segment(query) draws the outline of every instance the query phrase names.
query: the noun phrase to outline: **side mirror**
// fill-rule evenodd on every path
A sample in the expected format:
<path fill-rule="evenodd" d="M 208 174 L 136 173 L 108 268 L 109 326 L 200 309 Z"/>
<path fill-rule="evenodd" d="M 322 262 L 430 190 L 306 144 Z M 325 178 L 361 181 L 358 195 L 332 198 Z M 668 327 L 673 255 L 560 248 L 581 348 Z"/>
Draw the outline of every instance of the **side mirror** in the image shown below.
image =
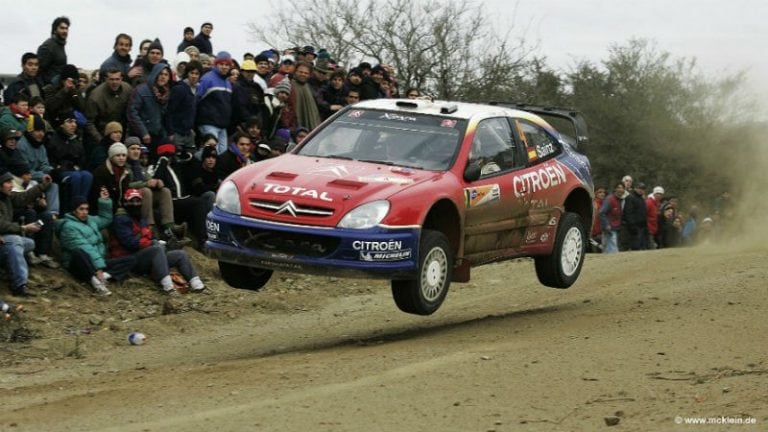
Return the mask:
<path fill-rule="evenodd" d="M 470 162 L 467 166 L 464 171 L 463 177 L 465 181 L 469 183 L 473 182 L 477 180 L 481 177 L 481 167 L 476 164 Z"/>

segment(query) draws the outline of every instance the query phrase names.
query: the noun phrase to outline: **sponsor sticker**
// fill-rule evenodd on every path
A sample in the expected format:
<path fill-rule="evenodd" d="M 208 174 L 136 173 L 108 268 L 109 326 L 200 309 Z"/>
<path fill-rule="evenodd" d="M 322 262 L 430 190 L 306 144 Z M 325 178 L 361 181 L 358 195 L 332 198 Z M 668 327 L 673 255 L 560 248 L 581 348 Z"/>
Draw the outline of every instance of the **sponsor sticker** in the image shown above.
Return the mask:
<path fill-rule="evenodd" d="M 441 123 L 441 127 L 448 128 L 453 128 L 456 126 L 457 122 L 456 120 L 450 119 L 443 119 Z"/>
<path fill-rule="evenodd" d="M 220 231 L 220 227 L 218 222 L 210 221 L 211 220 L 206 220 L 206 228 L 207 232 L 212 233 L 217 233 Z"/>
<path fill-rule="evenodd" d="M 329 196 L 327 192 L 323 191 L 320 192 L 316 190 L 299 187 L 269 183 L 265 183 L 263 192 L 266 193 L 287 195 L 312 198 L 313 199 L 317 199 L 328 202 L 333 202 L 333 199 Z"/>
<path fill-rule="evenodd" d="M 538 231 L 533 230 L 535 231 L 529 231 L 526 233 L 525 240 L 525 244 L 531 244 L 537 242 L 539 235 Z"/>
<path fill-rule="evenodd" d="M 402 250 L 402 241 L 393 240 L 377 241 L 370 241 L 356 240 L 352 242 L 352 247 L 354 250 L 365 251 L 398 251 Z"/>
<path fill-rule="evenodd" d="M 464 189 L 465 202 L 466 208 L 472 208 L 499 202 L 500 200 L 500 186 L 497 184 L 493 184 L 489 185 L 486 185 Z"/>
<path fill-rule="evenodd" d="M 415 181 L 413 179 L 396 176 L 390 176 L 383 174 L 371 174 L 373 175 L 361 176 L 357 180 L 372 183 L 386 183 L 397 184 L 404 185 L 411 184 Z"/>
<path fill-rule="evenodd" d="M 387 252 L 382 252 L 360 251 L 360 259 L 363 261 L 396 261 L 408 259 L 411 257 L 411 249 L 405 249 L 403 250 Z"/>
<path fill-rule="evenodd" d="M 537 169 L 513 177 L 513 189 L 516 197 L 522 197 L 526 193 L 534 193 L 548 189 L 565 183 L 567 179 L 565 171 L 560 165 L 556 164 L 544 165 Z"/>
<path fill-rule="evenodd" d="M 349 175 L 349 170 L 346 166 L 342 165 L 325 165 L 311 170 L 306 173 L 320 176 L 338 178 L 343 178 Z"/>
<path fill-rule="evenodd" d="M 402 121 L 411 122 L 415 122 L 417 121 L 416 117 L 405 116 L 405 115 L 394 113 L 384 113 L 383 115 L 379 117 L 380 119 L 391 120 Z"/>
<path fill-rule="evenodd" d="M 544 157 L 554 153 L 555 152 L 555 148 L 552 143 L 549 143 L 545 144 L 540 144 L 536 146 L 536 150 L 538 157 Z"/>

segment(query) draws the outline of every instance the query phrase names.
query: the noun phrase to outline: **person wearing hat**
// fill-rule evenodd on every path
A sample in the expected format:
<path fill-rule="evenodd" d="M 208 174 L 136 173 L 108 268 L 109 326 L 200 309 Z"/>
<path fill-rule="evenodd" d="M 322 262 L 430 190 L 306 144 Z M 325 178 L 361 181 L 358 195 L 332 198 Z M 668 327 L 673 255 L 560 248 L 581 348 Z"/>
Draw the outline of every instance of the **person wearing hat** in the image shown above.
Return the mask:
<path fill-rule="evenodd" d="M 660 185 L 653 188 L 652 193 L 648 195 L 645 201 L 647 214 L 646 218 L 646 222 L 648 234 L 648 249 L 657 249 L 657 242 L 656 240 L 659 233 L 659 229 L 658 222 L 660 205 L 664 195 L 664 190 Z"/>
<path fill-rule="evenodd" d="M 47 85 L 44 89 L 44 98 L 47 106 L 45 114 L 54 127 L 61 123 L 65 115 L 69 114 L 75 111 L 84 112 L 84 102 L 78 90 L 78 85 L 80 76 L 77 67 L 71 64 L 66 64 L 61 68 L 60 75 L 60 82 L 56 85 Z"/>
<path fill-rule="evenodd" d="M 61 70 L 67 63 L 67 56 L 65 46 L 67 41 L 70 24 L 69 18 L 65 16 L 61 16 L 54 19 L 51 26 L 51 37 L 46 40 L 38 47 L 37 51 L 40 73 L 45 82 L 55 84 L 59 81 Z"/>
<path fill-rule="evenodd" d="M 317 57 L 314 46 L 307 45 L 300 49 L 298 53 L 297 62 L 306 62 L 313 63 Z"/>
<path fill-rule="evenodd" d="M 106 124 L 101 134 L 102 138 L 95 147 L 92 148 L 89 161 L 87 166 L 95 168 L 104 162 L 107 157 L 107 151 L 112 144 L 120 142 L 123 142 L 124 131 L 121 123 L 116 121 L 111 121 Z"/>
<path fill-rule="evenodd" d="M 201 54 L 198 48 L 194 46 L 191 45 L 184 49 L 184 52 L 188 54 L 190 58 L 190 61 L 201 61 Z"/>
<path fill-rule="evenodd" d="M 58 268 L 59 264 L 50 256 L 53 238 L 54 218 L 51 212 L 47 211 L 47 203 L 45 194 L 41 194 L 34 202 L 23 207 L 14 209 L 14 220 L 22 225 L 29 221 L 41 221 L 41 230 L 28 236 L 34 240 L 35 245 L 34 250 L 30 251 L 25 254 L 28 264 L 35 265 L 41 264 L 49 268 Z M 12 192 L 17 193 L 27 191 L 39 183 L 32 179 L 32 171 L 27 163 L 11 167 L 11 173 L 14 177 L 13 181 L 14 185 Z"/>
<path fill-rule="evenodd" d="M 274 87 L 286 78 L 290 78 L 293 74 L 295 70 L 296 62 L 295 57 L 291 54 L 285 54 L 282 58 L 279 65 L 277 72 L 273 74 L 270 78 L 268 82 L 269 87 Z"/>
<path fill-rule="evenodd" d="M 149 169 L 153 174 L 153 179 L 160 181 L 170 190 L 174 212 L 177 221 L 188 225 L 191 232 L 197 240 L 207 237 L 205 226 L 206 216 L 213 206 L 208 201 L 196 196 L 192 195 L 184 175 L 190 167 L 198 162 L 189 154 L 181 154 L 177 156 L 176 149 L 173 144 L 165 144 L 158 147 L 158 158 L 156 164 Z M 184 239 L 184 244 L 189 243 Z"/>
<path fill-rule="evenodd" d="M 195 35 L 193 27 L 185 27 L 183 31 L 183 39 L 177 47 L 177 53 L 182 52 L 189 46 L 193 46 L 192 41 Z"/>
<path fill-rule="evenodd" d="M 79 195 L 88 196 L 93 180 L 93 174 L 86 169 L 87 165 L 86 154 L 82 141 L 78 133 L 78 127 L 73 115 L 69 115 L 56 129 L 54 133 L 48 136 L 48 160 L 53 169 L 50 174 L 60 186 L 61 209 L 62 213 L 71 212 L 71 197 Z"/>
<path fill-rule="evenodd" d="M 112 226 L 109 251 L 112 257 L 134 256 L 136 261 L 132 271 L 141 275 L 148 275 L 160 285 L 161 289 L 165 294 L 178 295 L 170 275 L 170 268 L 176 267 L 184 278 L 190 283 L 191 292 L 200 292 L 205 291 L 205 286 L 199 277 L 187 254 L 182 250 L 168 250 L 162 242 L 154 238 L 153 230 L 141 216 L 142 192 L 136 189 L 127 189 L 123 195 L 122 208 L 116 212 Z"/>
<path fill-rule="evenodd" d="M 362 79 L 360 86 L 361 92 L 361 99 L 364 100 L 376 99 L 386 97 L 381 90 L 381 82 L 385 80 L 385 75 L 386 73 L 384 69 L 380 64 L 375 67 L 370 69 L 370 72 L 367 76 L 363 68 Z"/>
<path fill-rule="evenodd" d="M 261 86 L 253 80 L 259 68 L 253 60 L 245 60 L 241 66 L 241 75 L 233 86 L 232 101 L 233 101 L 232 124 L 229 130 L 234 131 L 237 126 L 254 117 L 260 117 L 262 112 L 264 101 L 264 92 Z"/>
<path fill-rule="evenodd" d="M 28 278 L 29 272 L 27 263 L 24 255 L 34 250 L 35 242 L 30 236 L 38 233 L 43 226 L 36 221 L 26 221 L 22 223 L 14 221 L 14 211 L 35 203 L 38 199 L 50 186 L 50 178 L 46 178 L 44 182 L 28 189 L 24 192 L 12 192 L 13 184 L 13 174 L 6 172 L 0 175 L 0 264 L 4 265 L 9 277 L 11 293 L 16 296 L 25 297 L 34 295 L 28 290 Z"/>
<path fill-rule="evenodd" d="M 23 156 L 17 147 L 18 145 L 18 141 L 22 136 L 21 131 L 8 127 L 0 128 L 0 139 L 3 139 L 0 143 L 0 173 L 10 171 L 13 166 L 17 166 L 26 163 Z"/>
<path fill-rule="evenodd" d="M 201 155 L 201 161 L 196 160 L 192 161 L 187 171 L 186 182 L 189 186 L 190 191 L 193 196 L 200 197 L 207 201 L 212 208 L 214 202 L 216 192 L 222 180 L 217 169 L 218 156 L 214 147 L 203 147 Z M 206 238 L 199 239 L 199 245 L 202 250 Z"/>
<path fill-rule="evenodd" d="M 62 264 L 76 279 L 89 282 L 97 295 L 108 296 L 111 292 L 108 287 L 109 280 L 120 282 L 128 276 L 136 261 L 135 257 L 131 256 L 113 258 L 107 259 L 107 247 L 101 230 L 109 227 L 113 220 L 112 201 L 106 188 L 101 188 L 97 200 L 98 212 L 96 216 L 90 214 L 90 205 L 86 197 L 80 196 L 74 197 L 72 201 L 73 211 L 67 213 L 56 222 L 56 233 L 60 243 Z"/>
<path fill-rule="evenodd" d="M 213 26 L 211 22 L 206 22 L 201 25 L 200 31 L 194 38 L 190 44 L 200 49 L 200 53 L 204 53 L 209 55 L 213 55 L 213 51 L 211 41 L 211 34 L 213 30 Z"/>
<path fill-rule="evenodd" d="M 232 65 L 231 55 L 225 51 L 217 53 L 214 68 L 202 76 L 196 93 L 197 103 L 196 123 L 201 136 L 210 133 L 218 137 L 218 145 L 217 149 L 220 154 L 226 151 L 227 140 L 228 136 L 227 129 L 230 125 L 232 118 L 232 84 L 227 78 Z"/>
<path fill-rule="evenodd" d="M 17 147 L 17 151 L 31 170 L 32 179 L 40 184 L 45 176 L 50 177 L 53 171 L 53 166 L 51 166 L 46 148 L 49 144 L 48 134 L 47 136 L 45 121 L 37 114 L 30 116 L 24 135 L 18 140 Z M 60 205 L 59 186 L 53 179 L 46 195 L 47 205 L 47 209 L 55 218 L 60 212 Z"/>
<path fill-rule="evenodd" d="M 94 171 L 94 180 L 90 195 L 90 202 L 94 204 L 97 200 L 97 195 L 102 187 L 106 187 L 113 202 L 113 207 L 115 211 L 120 205 L 120 198 L 127 188 L 137 188 L 141 190 L 144 197 L 142 209 L 144 218 L 148 221 L 151 226 L 156 226 L 155 212 L 159 213 L 160 223 L 158 230 L 164 239 L 174 244 L 178 243 L 178 238 L 182 237 L 186 230 L 185 226 L 174 225 L 175 218 L 170 190 L 159 180 L 134 177 L 134 172 L 128 164 L 128 149 L 123 143 L 115 143 L 110 147 L 107 160 Z"/>
<path fill-rule="evenodd" d="M 345 85 L 348 91 L 354 90 L 357 91 L 359 96 L 362 96 L 363 88 L 362 84 L 363 80 L 363 74 L 359 68 L 354 68 L 349 71 L 347 75 L 347 79 Z"/>
<path fill-rule="evenodd" d="M 271 71 L 270 56 L 261 53 L 255 56 L 253 61 L 256 66 L 256 71 L 253 78 L 256 83 L 262 88 L 262 91 L 266 91 L 268 87 L 267 81 L 268 82 Z"/>
<path fill-rule="evenodd" d="M 170 136 L 178 150 L 184 150 L 189 152 L 193 152 L 195 148 L 195 139 L 194 126 L 196 114 L 196 96 L 197 90 L 202 74 L 202 65 L 197 61 L 191 61 L 187 66 L 185 70 L 185 75 L 182 80 L 171 88 L 171 93 L 169 98 L 167 111 L 169 120 Z"/>
<path fill-rule="evenodd" d="M 169 66 L 163 63 L 157 63 L 153 68 L 146 82 L 134 88 L 127 107 L 127 121 L 132 134 L 139 137 L 144 145 L 148 146 L 150 151 L 160 144 L 168 140 L 167 119 L 167 108 L 169 99 L 172 73 Z"/>
<path fill-rule="evenodd" d="M 173 81 L 175 82 L 179 81 L 186 76 L 186 68 L 188 64 L 191 60 L 190 56 L 186 53 L 182 51 L 182 52 L 177 53 L 176 57 L 173 62 L 175 75 L 174 74 Z"/>
<path fill-rule="evenodd" d="M 628 250 L 642 250 L 647 248 L 647 211 L 645 201 L 645 191 L 646 187 L 644 183 L 638 183 L 624 200 L 624 206 L 622 212 L 622 226 L 624 226 L 629 237 L 629 241 Z"/>
<path fill-rule="evenodd" d="M 265 93 L 265 99 L 263 117 L 263 136 L 268 139 L 272 137 L 277 129 L 281 126 L 280 120 L 284 109 L 291 109 L 286 108 L 291 96 L 292 86 L 289 78 L 285 78 L 274 87 L 268 89 Z"/>
<path fill-rule="evenodd" d="M 129 72 L 130 82 L 131 86 L 135 88 L 139 85 L 148 81 L 152 72 L 157 64 L 164 63 L 164 49 L 160 40 L 157 38 L 149 44 L 148 48 L 147 55 L 142 57 L 138 65 L 134 65 Z"/>

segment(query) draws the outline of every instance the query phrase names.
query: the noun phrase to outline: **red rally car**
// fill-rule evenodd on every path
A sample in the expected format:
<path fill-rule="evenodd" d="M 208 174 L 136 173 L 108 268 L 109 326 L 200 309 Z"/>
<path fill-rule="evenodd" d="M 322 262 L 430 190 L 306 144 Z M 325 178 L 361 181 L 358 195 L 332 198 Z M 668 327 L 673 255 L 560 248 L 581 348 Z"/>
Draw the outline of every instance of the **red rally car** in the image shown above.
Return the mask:
<path fill-rule="evenodd" d="M 468 282 L 471 267 L 512 258 L 533 257 L 538 278 L 546 286 L 565 289 L 575 283 L 583 265 L 592 217 L 593 186 L 588 159 L 576 150 L 586 139 L 586 128 L 580 115 L 573 111 L 506 104 L 487 105 L 436 101 L 383 99 L 362 102 L 344 109 L 315 130 L 292 152 L 238 170 L 223 182 L 207 220 L 207 254 L 218 260 L 222 278 L 233 287 L 257 290 L 266 284 L 274 270 L 390 279 L 394 301 L 403 312 L 429 315 L 442 305 L 451 282 Z"/>

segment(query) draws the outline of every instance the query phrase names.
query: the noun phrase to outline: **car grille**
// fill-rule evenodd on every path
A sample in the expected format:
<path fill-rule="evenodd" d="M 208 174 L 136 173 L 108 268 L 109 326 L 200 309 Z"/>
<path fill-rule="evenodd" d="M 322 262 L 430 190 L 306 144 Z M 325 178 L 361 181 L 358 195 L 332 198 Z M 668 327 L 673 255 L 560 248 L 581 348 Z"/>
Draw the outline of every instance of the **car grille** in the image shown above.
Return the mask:
<path fill-rule="evenodd" d="M 297 233 L 289 233 L 271 230 L 238 227 L 231 230 L 237 242 L 247 248 L 256 249 L 276 253 L 291 255 L 301 255 L 311 257 L 322 257 L 333 253 L 337 248 L 341 240 L 336 237 Z"/>
<path fill-rule="evenodd" d="M 334 215 L 334 210 L 330 208 L 315 206 L 297 205 L 290 201 L 280 202 L 274 201 L 250 199 L 250 206 L 274 214 L 280 214 L 282 213 L 296 217 L 302 216 L 313 217 L 325 217 Z"/>

